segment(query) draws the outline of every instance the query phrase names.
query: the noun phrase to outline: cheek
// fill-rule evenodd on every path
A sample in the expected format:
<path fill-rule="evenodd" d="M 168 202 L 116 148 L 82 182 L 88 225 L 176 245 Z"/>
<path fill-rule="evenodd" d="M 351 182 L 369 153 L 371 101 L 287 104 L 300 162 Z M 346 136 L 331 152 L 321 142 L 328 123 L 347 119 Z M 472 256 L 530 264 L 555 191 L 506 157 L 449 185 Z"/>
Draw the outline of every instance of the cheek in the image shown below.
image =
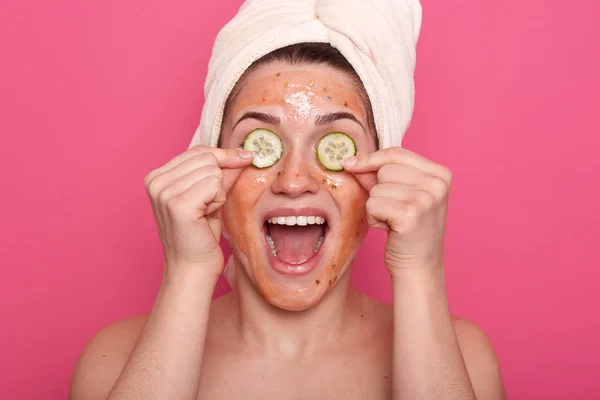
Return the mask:
<path fill-rule="evenodd" d="M 358 214 L 364 216 L 366 211 L 365 207 L 369 194 L 352 174 L 345 172 L 334 172 L 321 170 L 319 175 L 314 175 L 331 195 L 340 213 L 343 222 L 359 221 Z"/>
<path fill-rule="evenodd" d="M 367 192 L 353 175 L 343 172 L 335 172 L 323 171 L 319 174 L 315 176 L 330 194 L 334 201 L 339 212 L 340 224 L 337 233 L 341 239 L 353 241 L 356 240 L 361 241 L 368 228 L 366 220 L 366 205 L 369 195 Z M 354 247 L 352 246 L 343 246 L 346 247 Z"/>
<path fill-rule="evenodd" d="M 361 241 L 368 227 L 366 220 L 366 202 L 368 198 L 368 194 L 353 178 L 351 182 L 347 182 L 338 186 L 333 192 L 334 199 L 338 205 L 340 211 L 341 223 L 341 229 L 339 230 L 340 238 L 345 243 L 351 243 L 354 245 Z M 343 246 L 352 249 L 356 246 Z"/>
<path fill-rule="evenodd" d="M 248 167 L 240 176 L 227 195 L 227 199 L 223 207 L 223 221 L 226 229 L 241 251 L 245 253 L 254 245 L 253 241 L 257 240 L 256 235 L 249 235 L 246 233 L 254 231 L 254 211 L 257 203 L 267 187 L 267 172 Z"/>
<path fill-rule="evenodd" d="M 335 232 L 336 237 L 332 238 L 333 244 L 337 250 L 326 264 L 324 269 L 319 278 L 319 284 L 323 283 L 328 287 L 332 287 L 340 275 L 347 267 L 352 260 L 367 232 L 368 228 L 366 220 L 366 210 L 365 206 L 368 198 L 368 194 L 354 178 L 345 176 L 347 174 L 336 174 L 336 176 L 330 176 L 323 180 L 323 184 L 327 186 L 339 210 L 340 222 L 339 228 Z"/>

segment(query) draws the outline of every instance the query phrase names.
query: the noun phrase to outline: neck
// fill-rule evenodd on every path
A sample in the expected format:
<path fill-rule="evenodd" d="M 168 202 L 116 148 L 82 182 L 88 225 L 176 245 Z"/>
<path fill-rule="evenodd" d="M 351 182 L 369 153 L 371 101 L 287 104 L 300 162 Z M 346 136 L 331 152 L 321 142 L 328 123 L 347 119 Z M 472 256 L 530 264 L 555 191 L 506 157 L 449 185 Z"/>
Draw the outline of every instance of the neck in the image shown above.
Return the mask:
<path fill-rule="evenodd" d="M 243 345 L 259 350 L 264 354 L 270 354 L 288 358 L 305 357 L 315 353 L 325 346 L 337 341 L 346 331 L 353 316 L 352 309 L 352 304 L 357 300 L 358 292 L 349 286 L 349 273 L 338 281 L 331 292 L 324 297 L 320 303 L 309 309 L 302 311 L 288 311 L 282 310 L 268 303 L 252 283 L 243 268 L 235 261 L 235 282 L 232 293 L 237 304 L 237 322 L 241 339 Z"/>

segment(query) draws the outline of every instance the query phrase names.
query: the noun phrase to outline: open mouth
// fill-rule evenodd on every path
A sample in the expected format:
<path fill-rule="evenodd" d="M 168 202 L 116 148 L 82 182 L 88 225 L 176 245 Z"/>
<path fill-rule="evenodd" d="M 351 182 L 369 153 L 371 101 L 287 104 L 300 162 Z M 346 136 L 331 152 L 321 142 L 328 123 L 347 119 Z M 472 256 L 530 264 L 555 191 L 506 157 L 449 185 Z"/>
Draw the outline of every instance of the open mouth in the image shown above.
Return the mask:
<path fill-rule="evenodd" d="M 265 239 L 271 256 L 278 261 L 274 264 L 279 264 L 287 270 L 293 269 L 297 273 L 306 270 L 311 270 L 313 266 L 307 266 L 318 256 L 329 231 L 329 227 L 325 216 L 305 215 L 291 215 L 285 216 L 282 215 L 269 218 L 265 221 L 264 226 Z M 307 268 L 300 268 L 305 265 Z"/>

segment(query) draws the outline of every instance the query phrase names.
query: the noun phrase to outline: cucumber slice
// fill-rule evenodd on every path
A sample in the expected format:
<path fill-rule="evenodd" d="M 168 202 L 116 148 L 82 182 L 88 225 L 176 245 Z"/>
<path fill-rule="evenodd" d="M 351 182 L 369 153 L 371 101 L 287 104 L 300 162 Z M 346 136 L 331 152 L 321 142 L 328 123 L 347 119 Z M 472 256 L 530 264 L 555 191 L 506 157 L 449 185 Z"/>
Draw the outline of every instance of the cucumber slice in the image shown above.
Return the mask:
<path fill-rule="evenodd" d="M 333 132 L 322 137 L 317 144 L 317 157 L 322 166 L 326 169 L 332 171 L 342 171 L 343 169 L 342 161 L 345 159 L 357 155 L 356 146 L 354 140 L 349 136 L 340 132 Z"/>
<path fill-rule="evenodd" d="M 263 128 L 252 130 L 246 137 L 243 144 L 243 149 L 246 150 L 253 151 L 255 155 L 252 165 L 258 168 L 265 168 L 274 165 L 281 157 L 283 150 L 283 145 L 280 138 L 273 132 Z"/>

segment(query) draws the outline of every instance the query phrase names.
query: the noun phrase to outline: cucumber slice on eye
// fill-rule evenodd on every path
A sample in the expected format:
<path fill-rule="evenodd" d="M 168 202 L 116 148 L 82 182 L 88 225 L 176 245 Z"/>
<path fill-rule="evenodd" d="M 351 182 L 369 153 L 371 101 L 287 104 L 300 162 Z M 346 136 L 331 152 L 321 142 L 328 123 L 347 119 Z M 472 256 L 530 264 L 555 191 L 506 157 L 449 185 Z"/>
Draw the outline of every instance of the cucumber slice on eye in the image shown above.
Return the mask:
<path fill-rule="evenodd" d="M 340 132 L 333 132 L 322 137 L 317 144 L 317 157 L 322 166 L 326 169 L 332 171 L 342 171 L 344 168 L 341 162 L 345 159 L 357 155 L 356 146 L 354 140 L 349 136 Z"/>
<path fill-rule="evenodd" d="M 281 157 L 283 150 L 283 145 L 280 138 L 273 132 L 263 128 L 252 130 L 246 137 L 243 144 L 243 149 L 246 150 L 253 151 L 255 155 L 252 165 L 258 168 L 265 168 L 274 165 Z"/>

